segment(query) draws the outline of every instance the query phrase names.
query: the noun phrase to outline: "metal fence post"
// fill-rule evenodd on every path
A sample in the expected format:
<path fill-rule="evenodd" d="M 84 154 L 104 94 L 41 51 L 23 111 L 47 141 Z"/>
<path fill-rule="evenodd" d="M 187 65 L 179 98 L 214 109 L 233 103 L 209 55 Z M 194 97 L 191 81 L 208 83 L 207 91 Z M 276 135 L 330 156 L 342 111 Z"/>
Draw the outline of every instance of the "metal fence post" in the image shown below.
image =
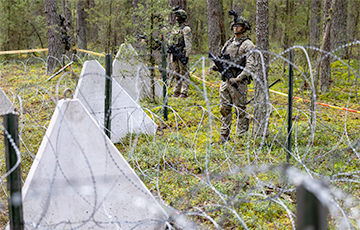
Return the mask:
<path fill-rule="evenodd" d="M 105 81 L 105 106 L 104 117 L 105 133 L 110 139 L 111 135 L 111 117 L 112 91 L 112 79 L 111 74 L 112 76 L 112 55 L 110 54 L 106 54 L 105 59 L 106 78 Z"/>
<path fill-rule="evenodd" d="M 162 48 L 161 46 L 162 52 L 162 71 L 163 89 L 163 116 L 165 121 L 169 120 L 168 119 L 168 115 L 167 100 L 167 74 L 166 67 L 167 69 L 166 55 L 166 51 L 165 46 L 166 46 L 165 42 L 162 42 Z"/>
<path fill-rule="evenodd" d="M 291 148 L 292 138 L 291 140 L 292 132 L 292 116 L 293 96 L 293 69 L 294 55 L 294 51 L 292 50 L 290 50 L 289 55 L 289 70 L 288 89 L 288 116 L 287 125 L 288 123 L 287 132 L 287 154 L 286 159 L 288 164 L 289 164 L 290 154 L 292 150 Z"/>
<path fill-rule="evenodd" d="M 306 189 L 304 185 L 297 186 L 297 230 L 307 230 L 311 229 L 318 230 L 327 230 L 327 222 L 328 208 L 321 203 L 313 193 Z"/>
<path fill-rule="evenodd" d="M 9 214 L 10 230 L 24 230 L 23 215 L 22 199 L 21 190 L 22 185 L 21 182 L 21 175 L 20 160 L 17 155 L 16 148 L 19 149 L 18 124 L 18 115 L 15 113 L 10 113 L 3 116 L 3 122 L 5 131 L 4 131 L 6 163 L 6 171 L 9 172 L 10 170 L 14 170 L 7 176 L 7 187 L 9 191 L 10 195 L 8 202 Z M 18 162 L 18 166 L 14 169 L 13 168 Z"/>

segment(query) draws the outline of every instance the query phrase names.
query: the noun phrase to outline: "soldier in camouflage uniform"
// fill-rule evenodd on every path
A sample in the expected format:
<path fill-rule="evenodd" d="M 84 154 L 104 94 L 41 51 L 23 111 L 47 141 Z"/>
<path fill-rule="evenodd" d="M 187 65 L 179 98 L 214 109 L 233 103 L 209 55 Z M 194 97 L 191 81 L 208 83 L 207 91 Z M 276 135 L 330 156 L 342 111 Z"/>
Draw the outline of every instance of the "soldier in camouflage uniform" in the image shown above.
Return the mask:
<path fill-rule="evenodd" d="M 220 109 L 222 125 L 220 134 L 222 135 L 217 143 L 222 144 L 230 139 L 230 134 L 232 118 L 232 107 L 235 106 L 236 120 L 237 120 L 236 127 L 236 135 L 240 136 L 247 132 L 249 128 L 250 119 L 246 113 L 247 93 L 248 90 L 247 85 L 251 83 L 252 77 L 250 73 L 255 73 L 257 62 L 251 50 L 255 48 L 255 46 L 249 38 L 243 34 L 247 31 L 251 29 L 251 25 L 245 18 L 236 16 L 231 23 L 230 29 L 234 32 L 234 36 L 226 42 L 221 51 L 220 58 L 224 61 L 225 65 L 229 65 L 228 73 L 233 77 L 230 80 L 222 76 L 222 80 L 220 88 Z M 237 85 L 239 90 L 242 94 L 242 96 L 234 86 Z M 212 70 L 217 70 L 216 66 L 212 66 Z"/>
<path fill-rule="evenodd" d="M 191 29 L 185 22 L 187 18 L 187 13 L 181 9 L 175 8 L 174 13 L 179 26 L 179 28 L 172 33 L 173 44 L 183 53 L 186 58 L 186 62 L 188 62 L 189 57 L 191 50 L 192 44 L 192 40 Z M 181 62 L 181 61 L 172 54 L 170 59 L 172 62 L 172 67 L 174 71 L 174 77 L 176 82 L 173 97 L 185 98 L 188 96 L 188 91 L 190 83 L 190 79 L 189 72 L 187 66 Z"/>

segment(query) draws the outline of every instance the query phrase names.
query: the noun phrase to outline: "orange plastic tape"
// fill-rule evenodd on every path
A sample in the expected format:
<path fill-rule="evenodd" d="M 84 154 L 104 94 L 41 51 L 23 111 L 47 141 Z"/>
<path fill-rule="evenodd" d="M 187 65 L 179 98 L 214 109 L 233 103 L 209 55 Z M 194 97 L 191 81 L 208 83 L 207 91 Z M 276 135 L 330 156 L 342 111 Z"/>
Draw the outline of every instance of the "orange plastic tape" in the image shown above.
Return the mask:
<path fill-rule="evenodd" d="M 34 49 L 24 50 L 20 50 L 4 51 L 0 51 L 0 55 L 5 54 L 15 54 L 26 53 L 41 52 L 45 52 L 49 50 L 46 48 L 43 49 Z"/>
<path fill-rule="evenodd" d="M 324 103 L 317 102 L 318 105 L 325 106 L 330 108 L 342 110 L 350 112 L 352 112 L 360 114 L 360 111 L 355 110 L 351 109 L 344 108 L 336 106 L 329 105 Z M 276 91 L 269 89 L 269 91 L 280 95 L 288 97 L 288 95 L 287 94 Z M 294 99 L 302 101 L 310 102 L 309 100 L 303 99 L 298 97 L 294 97 Z M 191 74 L 193 77 L 201 81 L 203 81 L 203 79 L 196 76 L 197 75 Z M 204 82 L 214 87 L 220 87 L 217 85 L 215 85 L 206 81 Z M 254 90 L 250 90 L 248 91 L 252 91 Z"/>

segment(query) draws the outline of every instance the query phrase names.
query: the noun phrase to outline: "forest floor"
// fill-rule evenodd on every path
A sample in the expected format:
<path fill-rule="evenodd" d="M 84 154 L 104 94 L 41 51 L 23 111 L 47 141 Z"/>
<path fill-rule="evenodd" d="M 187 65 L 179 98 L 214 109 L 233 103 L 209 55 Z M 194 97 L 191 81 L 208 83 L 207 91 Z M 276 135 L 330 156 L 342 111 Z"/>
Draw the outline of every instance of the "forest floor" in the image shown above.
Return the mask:
<path fill-rule="evenodd" d="M 161 128 L 157 135 L 151 136 L 130 134 L 116 146 L 146 185 L 160 201 L 186 215 L 202 229 L 242 229 L 245 225 L 251 229 L 289 229 L 295 225 L 297 204 L 296 187 L 282 168 L 286 165 L 287 127 L 287 109 L 288 99 L 286 95 L 270 92 L 270 112 L 269 128 L 270 134 L 268 138 L 255 137 L 252 133 L 252 123 L 249 132 L 241 138 L 235 136 L 235 127 L 232 128 L 232 139 L 224 145 L 215 144 L 219 137 L 220 122 L 218 78 L 217 74 L 207 71 L 210 60 L 204 60 L 207 69 L 203 69 L 201 57 L 193 56 L 190 63 L 191 69 L 197 68 L 191 77 L 192 82 L 189 92 L 189 97 L 185 99 L 173 98 L 170 86 L 168 105 L 168 120 L 163 119 L 162 99 L 158 98 L 155 102 L 150 99 L 141 101 L 142 106 Z M 360 191 L 358 183 L 360 160 L 358 156 L 360 141 L 359 124 L 360 114 L 336 108 L 347 108 L 360 111 L 358 94 L 359 87 L 355 80 L 355 75 L 340 61 L 332 63 L 332 81 L 329 93 L 318 94 L 317 101 L 330 106 L 316 105 L 316 121 L 311 121 L 310 103 L 303 100 L 294 100 L 293 111 L 293 132 L 292 153 L 289 164 L 294 168 L 310 177 L 322 179 L 332 188 L 337 189 L 343 194 L 350 195 L 358 202 L 360 198 Z M 45 65 L 35 59 L 25 63 L 26 57 L 21 61 L 0 62 L 0 86 L 14 103 L 21 116 L 21 127 L 22 177 L 24 182 L 31 166 L 53 113 L 57 100 L 62 98 L 65 89 L 70 88 L 74 93 L 81 70 L 81 64 L 73 64 L 73 75 L 69 72 L 50 81 L 46 81 Z M 282 80 L 270 89 L 287 95 L 288 68 L 279 60 L 270 66 L 269 81 Z M 310 100 L 311 91 L 304 79 L 309 76 L 301 74 L 300 70 L 306 73 L 306 64 L 297 59 L 296 65 L 300 68 L 294 72 L 294 97 Z M 2 230 L 8 221 L 6 183 L 6 179 L 2 182 L 1 198 L 0 227 Z M 360 208 L 335 199 L 350 223 L 355 224 L 356 219 L 349 210 Z M 338 217 L 331 215 L 329 219 L 329 226 L 334 229 L 338 224 Z M 1 173 L 5 173 L 5 155 L 1 155 Z M 249 85 L 248 100 L 253 96 L 254 82 Z M 349 65 L 358 70 L 358 61 L 352 59 Z M 253 114 L 254 104 L 250 103 L 247 108 L 249 115 Z M 0 151 L 4 150 L 2 134 L 0 136 Z M 204 91 L 203 76 L 207 82 Z"/>

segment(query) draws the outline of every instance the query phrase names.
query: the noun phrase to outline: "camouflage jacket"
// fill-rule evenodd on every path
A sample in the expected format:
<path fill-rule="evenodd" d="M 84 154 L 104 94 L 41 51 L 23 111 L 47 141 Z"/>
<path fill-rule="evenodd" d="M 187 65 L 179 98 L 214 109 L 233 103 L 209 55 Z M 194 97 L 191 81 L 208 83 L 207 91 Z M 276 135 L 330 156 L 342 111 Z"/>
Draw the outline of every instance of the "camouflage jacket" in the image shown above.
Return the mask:
<path fill-rule="evenodd" d="M 244 66 L 244 70 L 238 69 L 238 71 L 229 71 L 233 76 L 242 79 L 239 81 L 242 81 L 251 77 L 251 73 L 255 73 L 257 65 L 258 65 L 254 54 L 251 50 L 255 49 L 255 46 L 250 39 L 245 36 L 242 36 L 238 38 L 233 37 L 226 42 L 221 51 L 222 58 L 228 62 L 232 62 L 239 66 Z"/>
<path fill-rule="evenodd" d="M 184 53 L 186 57 L 190 57 L 189 56 L 191 52 L 192 44 L 192 38 L 191 29 L 187 24 L 183 23 L 182 23 L 178 29 L 174 30 L 172 34 L 173 39 L 173 44 Z"/>

